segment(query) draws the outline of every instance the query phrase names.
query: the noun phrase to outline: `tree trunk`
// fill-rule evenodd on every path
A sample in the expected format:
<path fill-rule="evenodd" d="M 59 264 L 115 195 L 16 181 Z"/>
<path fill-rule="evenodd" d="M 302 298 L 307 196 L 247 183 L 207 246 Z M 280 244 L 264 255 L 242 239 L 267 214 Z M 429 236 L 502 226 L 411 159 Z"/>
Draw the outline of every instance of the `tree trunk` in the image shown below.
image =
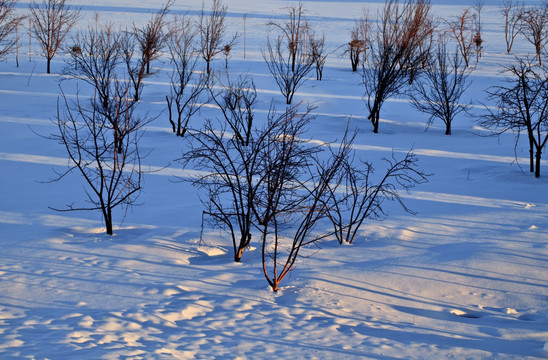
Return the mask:
<path fill-rule="evenodd" d="M 540 177 L 540 172 L 541 158 L 541 154 L 542 154 L 540 150 L 537 150 L 536 155 L 536 162 L 535 177 L 538 178 Z"/>
<path fill-rule="evenodd" d="M 166 94 L 166 101 L 168 105 L 168 109 L 169 121 L 172 127 L 173 134 L 174 133 L 176 133 L 176 125 L 172 118 L 172 109 L 171 107 L 172 101 L 170 101 L 170 99 Z"/>
<path fill-rule="evenodd" d="M 238 249 L 237 253 L 235 254 L 234 261 L 236 262 L 240 262 L 243 255 L 243 253 L 245 249 L 245 247 L 241 247 L 241 245 Z"/>
<path fill-rule="evenodd" d="M 47 74 L 50 74 L 51 73 L 50 69 L 51 65 L 51 60 L 48 56 L 47 61 Z"/>
<path fill-rule="evenodd" d="M 246 247 L 250 245 L 251 239 L 251 234 L 243 234 L 241 238 L 239 246 L 234 258 L 235 262 L 240 262 L 242 257 L 243 257 L 243 253 Z"/>
<path fill-rule="evenodd" d="M 378 133 L 379 124 L 379 120 L 380 116 L 378 109 L 376 102 L 372 109 L 368 118 L 371 122 L 373 126 L 373 133 Z"/>
<path fill-rule="evenodd" d="M 451 135 L 451 124 L 450 122 L 446 122 L 446 128 L 445 135 Z"/>
<path fill-rule="evenodd" d="M 106 233 L 109 235 L 113 235 L 112 216 L 112 214 L 111 209 L 108 208 L 103 210 L 105 223 L 106 229 Z"/>
<path fill-rule="evenodd" d="M 534 150 L 534 143 L 533 139 L 531 135 L 529 135 L 530 156 L 530 171 L 532 174 L 535 170 Z"/>

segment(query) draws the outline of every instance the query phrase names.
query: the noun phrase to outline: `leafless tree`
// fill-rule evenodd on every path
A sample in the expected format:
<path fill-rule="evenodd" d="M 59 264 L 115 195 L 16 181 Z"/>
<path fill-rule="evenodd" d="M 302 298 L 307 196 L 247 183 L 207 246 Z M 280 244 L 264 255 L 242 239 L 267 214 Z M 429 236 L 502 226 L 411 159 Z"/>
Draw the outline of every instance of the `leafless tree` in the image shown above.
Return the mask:
<path fill-rule="evenodd" d="M 194 185 L 205 190 L 207 194 L 202 200 L 206 208 L 205 212 L 213 221 L 214 226 L 224 229 L 230 234 L 232 241 L 235 261 L 240 262 L 244 252 L 251 242 L 251 233 L 255 217 L 254 209 L 259 189 L 264 186 L 264 178 L 268 172 L 264 167 L 263 157 L 267 155 L 268 145 L 277 135 L 271 120 L 263 127 L 253 126 L 245 130 L 239 127 L 251 126 L 251 123 L 230 123 L 237 118 L 227 115 L 222 119 L 215 121 L 207 120 L 201 129 L 190 131 L 187 139 L 188 145 L 182 160 L 185 166 L 192 165 L 193 169 L 203 171 L 192 180 Z M 250 134 L 250 141 L 246 143 L 229 132 L 236 128 L 241 133 L 246 132 Z M 271 119 L 279 116 L 272 108 L 267 118 Z M 242 101 L 242 103 L 251 103 L 254 101 Z"/>
<path fill-rule="evenodd" d="M 350 143 L 344 143 L 337 149 L 331 149 L 327 160 L 321 160 L 319 154 L 326 147 L 313 146 L 301 138 L 310 119 L 309 109 L 301 114 L 293 108 L 278 120 L 277 131 L 278 135 L 269 142 L 269 150 L 264 158 L 266 173 L 256 204 L 257 217 L 262 239 L 262 250 L 263 272 L 266 279 L 273 291 L 277 291 L 282 280 L 291 272 L 304 247 L 325 238 L 328 234 L 315 231 L 317 223 L 326 216 L 325 199 L 329 194 L 329 186 L 336 177 L 341 166 L 350 149 Z"/>
<path fill-rule="evenodd" d="M 363 12 L 364 16 L 360 19 L 356 20 L 354 28 L 352 28 L 350 33 L 351 39 L 346 48 L 345 53 L 349 55 L 353 72 L 357 71 L 361 61 L 365 63 L 367 56 L 367 50 L 369 46 L 369 41 L 371 25 L 368 11 L 364 9 Z"/>
<path fill-rule="evenodd" d="M 211 86 L 209 89 L 211 97 L 222 113 L 223 117 L 233 134 L 234 139 L 239 142 L 244 146 L 249 146 L 251 139 L 255 114 L 254 112 L 257 100 L 257 92 L 253 79 L 249 76 L 240 76 L 236 81 L 232 81 L 227 75 L 226 81 L 223 83 L 220 79 L 219 82 L 221 90 L 215 91 Z"/>
<path fill-rule="evenodd" d="M 39 3 L 35 0 L 30 5 L 30 17 L 32 20 L 33 32 L 41 47 L 43 54 L 47 60 L 47 73 L 51 73 L 50 63 L 59 48 L 71 29 L 80 18 L 80 10 L 72 8 L 66 4 L 66 0 L 43 0 Z"/>
<path fill-rule="evenodd" d="M 234 34 L 229 41 L 223 41 L 226 31 L 225 16 L 226 18 L 227 7 L 222 4 L 221 0 L 213 0 L 211 11 L 207 14 L 204 7 L 206 5 L 203 3 L 197 26 L 198 26 L 199 38 L 199 50 L 202 57 L 205 61 L 207 74 L 211 74 L 211 62 L 215 56 L 222 52 L 227 45 L 232 48 L 236 42 L 238 34 Z"/>
<path fill-rule="evenodd" d="M 328 54 L 325 48 L 325 35 L 318 37 L 314 33 L 310 33 L 309 38 L 309 55 L 312 59 L 315 66 L 316 74 L 316 80 L 321 81 L 323 77 L 323 71 L 324 67 Z"/>
<path fill-rule="evenodd" d="M 418 184 L 426 183 L 428 175 L 417 167 L 418 158 L 410 150 L 404 158 L 399 160 L 394 157 L 384 159 L 389 166 L 377 183 L 374 179 L 374 168 L 370 162 L 360 161 L 357 165 L 353 156 L 347 156 L 343 165 L 338 179 L 331 182 L 326 205 L 327 215 L 333 225 L 335 236 L 340 243 L 353 243 L 361 227 L 366 220 L 381 220 L 387 215 L 383 206 L 384 200 L 397 201 L 406 212 L 414 214 L 412 210 L 406 206 L 401 196 L 403 191 L 408 191 Z"/>
<path fill-rule="evenodd" d="M 453 21 L 445 20 L 449 28 L 449 32 L 458 45 L 458 48 L 467 67 L 469 66 L 470 61 L 470 57 L 472 54 L 473 46 L 476 45 L 474 40 L 476 39 L 475 20 L 471 8 L 466 8 L 461 14 L 457 15 Z"/>
<path fill-rule="evenodd" d="M 522 30 L 522 16 L 524 11 L 523 8 L 523 4 L 519 5 L 513 0 L 504 0 L 501 9 L 501 11 L 504 17 L 504 31 L 506 46 L 507 53 L 510 53 L 513 46 L 514 41 L 516 37 Z"/>
<path fill-rule="evenodd" d="M 119 35 L 119 42 L 118 46 L 119 54 L 122 63 L 125 64 L 127 76 L 127 81 L 131 84 L 133 92 L 133 100 L 137 102 L 140 100 L 141 95 L 141 91 L 143 87 L 143 81 L 146 75 L 146 64 L 141 56 L 136 55 L 136 38 L 132 32 L 125 31 Z"/>
<path fill-rule="evenodd" d="M 184 136 L 187 130 L 190 119 L 201 109 L 200 96 L 207 87 L 208 83 L 208 78 L 206 74 L 197 71 L 197 65 L 198 57 L 195 52 L 194 43 L 197 33 L 190 18 L 186 16 L 178 16 L 169 32 L 170 35 L 167 41 L 167 46 L 169 50 L 170 60 L 173 66 L 173 71 L 171 75 L 170 94 L 166 96 L 169 114 L 169 120 L 172 126 L 173 131 L 178 136 Z M 172 110 L 175 109 L 176 113 Z"/>
<path fill-rule="evenodd" d="M 308 40 L 309 25 L 304 15 L 306 12 L 302 3 L 287 7 L 288 13 L 288 19 L 281 23 L 271 21 L 266 25 L 278 29 L 280 36 L 284 39 L 283 43 L 287 45 L 289 62 L 291 65 L 291 71 L 296 72 L 295 68 L 302 54 L 306 52 L 306 43 Z"/>
<path fill-rule="evenodd" d="M 284 42 L 285 38 L 278 35 L 273 45 L 270 37 L 267 41 L 267 50 L 262 52 L 264 58 L 268 68 L 286 101 L 286 104 L 291 104 L 295 93 L 300 86 L 306 81 L 308 76 L 312 70 L 314 63 L 312 57 L 306 55 L 304 47 L 299 47 L 298 51 L 294 55 L 297 59 L 293 66 L 293 55 L 288 55 L 284 49 L 289 48 L 288 44 Z"/>
<path fill-rule="evenodd" d="M 18 0 L 0 0 L 0 59 L 10 52 L 16 44 L 16 40 L 13 36 L 16 31 L 19 24 L 22 21 L 23 17 L 16 14 L 14 7 Z"/>
<path fill-rule="evenodd" d="M 310 31 L 307 20 L 304 16 L 305 11 L 301 2 L 297 5 L 288 7 L 288 19 L 280 23 L 272 21 L 266 25 L 277 30 L 277 35 L 273 41 L 269 36 L 267 43 L 267 49 L 262 51 L 262 55 L 282 94 L 286 100 L 286 104 L 291 104 L 294 95 L 297 89 L 303 84 L 314 65 L 314 58 L 308 54 L 310 41 Z"/>
<path fill-rule="evenodd" d="M 521 134 L 525 133 L 529 142 L 530 158 L 530 172 L 534 173 L 536 178 L 540 177 L 540 169 L 542 152 L 548 140 L 548 90 L 548 71 L 546 67 L 533 65 L 530 60 L 518 59 L 517 64 L 506 67 L 506 71 L 509 75 L 505 80 L 507 84 L 487 89 L 488 99 L 493 102 L 493 106 L 486 107 L 487 112 L 480 119 L 479 124 L 490 129 L 497 135 L 509 131 L 516 133 L 516 148 Z"/>
<path fill-rule="evenodd" d="M 541 6 L 528 9 L 522 13 L 523 30 L 523 34 L 528 41 L 534 46 L 537 58 L 540 65 L 542 65 L 542 52 L 546 44 L 548 37 L 548 2 L 544 2 Z"/>
<path fill-rule="evenodd" d="M 97 32 L 93 29 L 78 33 L 74 39 L 74 43 L 79 47 L 80 51 L 71 53 L 71 59 L 66 67 L 65 72 L 90 85 L 93 90 L 94 95 L 92 103 L 96 112 L 110 121 L 116 144 L 120 145 L 120 150 L 122 152 L 123 138 L 126 131 L 123 126 L 127 125 L 119 121 L 124 112 L 129 112 L 136 102 L 126 102 L 126 107 L 122 108 L 113 100 L 128 95 L 125 88 L 120 87 L 118 79 L 128 80 L 129 75 L 119 66 L 122 62 L 122 49 L 128 46 L 123 44 L 128 38 L 123 34 L 114 30 L 112 25 L 106 25 Z M 118 93 L 121 89 L 125 90 L 123 94 Z"/>
<path fill-rule="evenodd" d="M 376 41 L 370 52 L 370 59 L 367 64 L 362 67 L 362 78 L 365 89 L 365 101 L 370 113 L 368 118 L 373 125 L 373 132 L 378 134 L 380 111 L 383 104 L 389 97 L 402 93 L 408 81 L 412 70 L 419 68 L 424 56 L 421 45 L 432 32 L 430 11 L 430 3 L 426 0 L 407 0 L 401 4 L 396 0 L 390 0 L 385 3 L 384 8 L 379 15 Z"/>
<path fill-rule="evenodd" d="M 474 11 L 475 9 L 474 19 L 475 17 L 475 26 L 474 45 L 476 46 L 476 50 L 477 62 L 478 62 L 482 55 L 483 43 L 483 39 L 482 34 L 483 26 L 481 16 L 485 2 L 484 0 L 475 0 L 473 6 Z"/>
<path fill-rule="evenodd" d="M 71 57 L 65 70 L 67 74 L 78 78 L 84 81 L 93 87 L 98 102 L 106 109 L 108 106 L 111 95 L 113 80 L 116 76 L 117 67 L 121 62 L 121 34 L 113 29 L 113 25 L 106 25 L 97 31 L 91 28 L 86 31 L 79 31 L 72 40 L 73 44 L 70 53 Z"/>
<path fill-rule="evenodd" d="M 450 136 L 452 122 L 457 115 L 467 109 L 467 105 L 460 103 L 461 99 L 464 93 L 471 84 L 467 77 L 471 73 L 471 69 L 463 66 L 463 60 L 456 48 L 454 54 L 448 53 L 445 41 L 440 40 L 437 50 L 431 60 L 429 65 L 423 71 L 423 75 L 414 84 L 409 93 L 412 100 L 412 105 L 419 111 L 430 115 L 428 122 L 428 127 L 432 124 L 435 118 L 443 121 L 445 125 L 445 134 Z"/>
<path fill-rule="evenodd" d="M 146 66 L 146 74 L 150 74 L 150 63 L 159 57 L 159 53 L 163 47 L 169 35 L 165 30 L 165 18 L 168 13 L 169 9 L 176 0 L 168 0 L 166 4 L 155 14 L 143 28 L 133 25 L 133 32 L 139 46 L 141 57 L 140 61 Z"/>
<path fill-rule="evenodd" d="M 56 121 L 59 132 L 50 136 L 64 147 L 70 159 L 69 169 L 65 172 L 59 174 L 56 180 L 60 180 L 70 173 L 78 173 L 84 178 L 86 198 L 85 205 L 68 204 L 65 209 L 51 208 L 58 211 L 100 211 L 104 220 L 107 234 L 113 235 L 113 211 L 119 207 L 127 209 L 134 205 L 141 189 L 142 170 L 138 144 L 139 138 L 140 119 L 136 118 L 133 113 L 133 107 L 129 107 L 129 111 L 125 110 L 128 106 L 128 84 L 116 80 L 115 84 L 117 96 L 112 99 L 112 105 L 120 110 L 118 122 L 125 131 L 122 143 L 118 142 L 113 136 L 112 121 L 97 111 L 92 103 L 88 108 L 78 99 L 72 104 L 63 93 L 58 103 Z"/>

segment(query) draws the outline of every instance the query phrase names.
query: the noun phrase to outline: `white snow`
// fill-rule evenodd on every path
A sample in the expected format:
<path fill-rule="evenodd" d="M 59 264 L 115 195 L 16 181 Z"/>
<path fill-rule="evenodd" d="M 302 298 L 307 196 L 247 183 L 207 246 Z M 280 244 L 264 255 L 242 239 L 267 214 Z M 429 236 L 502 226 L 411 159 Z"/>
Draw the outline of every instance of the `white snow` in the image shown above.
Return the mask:
<path fill-rule="evenodd" d="M 401 156 L 413 146 L 424 171 L 434 173 L 428 182 L 406 196 L 408 206 L 419 213 L 415 217 L 389 204 L 386 221 L 366 223 L 354 245 L 340 245 L 333 239 L 307 249 L 278 293 L 271 292 L 263 276 L 258 242 L 245 252 L 242 263 L 232 262 L 232 245 L 224 233 L 205 227 L 203 243 L 199 241 L 202 207 L 195 188 L 174 179 L 186 175 L 174 161 L 184 151 L 181 140 L 171 134 L 163 99 L 168 90 L 169 63 L 164 57 L 152 64 L 158 72 L 147 80 L 139 110 L 159 117 L 148 126 L 140 144 L 144 154 L 153 151 L 142 162 L 153 171 L 146 175 L 140 202 L 125 218 L 118 211 L 114 236 L 105 236 L 99 213 L 60 213 L 49 210 L 84 198 L 82 179 L 71 175 L 59 182 L 47 183 L 69 163 L 61 146 L 42 137 L 57 131 L 50 121 L 55 115 L 59 84 L 69 96 L 75 95 L 75 81 L 61 77 L 65 54 L 55 56 L 52 66 L 54 74 L 45 76 L 45 61 L 34 52 L 29 60 L 23 35 L 18 68 L 13 54 L 0 64 L 0 358 L 65 359 L 363 359 L 518 359 L 548 358 L 548 161 L 544 159 L 539 180 L 527 171 L 528 146 L 523 140 L 514 151 L 514 136 L 482 137 L 474 119 L 463 115 L 456 119 L 451 137 L 443 135 L 444 125 L 437 122 L 425 133 L 426 116 L 413 110 L 405 98 L 390 99 L 381 111 L 380 134 L 373 134 L 367 120 L 360 75 L 351 72 L 349 61 L 336 50 L 328 59 L 322 83 L 311 79 L 299 91 L 294 100 L 315 103 L 317 116 L 306 135 L 317 142 L 340 140 L 348 118 L 361 129 L 356 140 L 357 154 L 383 170 L 382 156 Z M 229 31 L 242 31 L 243 15 L 248 13 L 246 59 L 241 38 L 228 65 L 232 74 L 248 73 L 254 78 L 259 94 L 258 118 L 265 114 L 272 98 L 281 108 L 284 102 L 260 56 L 268 32 L 264 25 L 270 18 L 283 19 L 289 1 L 227 0 Z M 486 51 L 472 75 L 473 83 L 466 98 L 484 100 L 484 89 L 501 81 L 500 69 L 514 57 L 506 54 L 497 0 L 488 0 L 483 11 Z M 374 15 L 383 1 L 304 1 L 311 22 L 318 32 L 325 32 L 331 51 L 347 41 L 348 32 L 366 4 Z M 163 1 L 137 1 L 75 0 L 70 3 L 81 5 L 84 18 L 78 28 L 86 28 L 98 11 L 101 23 L 113 22 L 125 26 L 146 21 Z M 433 1 L 436 14 L 449 18 L 466 6 L 462 1 Z M 201 0 L 177 0 L 172 12 L 195 14 L 201 7 Z M 198 127 L 202 118 L 219 116 L 215 107 L 204 107 L 192 124 Z M 533 50 L 530 44 L 520 37 L 513 50 L 522 55 Z M 217 60 L 213 65 L 221 70 L 225 60 Z M 21 12 L 28 2 L 19 2 Z"/>

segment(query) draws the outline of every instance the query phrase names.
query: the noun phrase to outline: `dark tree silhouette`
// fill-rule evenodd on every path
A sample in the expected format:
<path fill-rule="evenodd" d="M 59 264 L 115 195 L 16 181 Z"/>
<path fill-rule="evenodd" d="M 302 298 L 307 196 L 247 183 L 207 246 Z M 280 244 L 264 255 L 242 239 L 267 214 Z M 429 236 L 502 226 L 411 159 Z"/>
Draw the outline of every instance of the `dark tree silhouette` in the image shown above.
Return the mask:
<path fill-rule="evenodd" d="M 454 119 L 457 115 L 467 109 L 467 105 L 460 103 L 462 96 L 471 83 L 467 78 L 471 72 L 470 68 L 463 66 L 463 60 L 457 49 L 454 54 L 447 53 L 446 42 L 440 39 L 437 50 L 431 58 L 430 64 L 423 69 L 423 73 L 421 77 L 415 81 L 409 92 L 412 101 L 412 105 L 419 111 L 430 115 L 428 122 L 428 127 L 432 124 L 435 118 L 443 121 L 445 125 L 445 135 L 451 135 L 451 126 Z"/>
<path fill-rule="evenodd" d="M 409 80 L 409 76 L 419 67 L 424 58 L 426 50 L 421 46 L 434 30 L 431 26 L 430 3 L 426 0 L 406 0 L 402 5 L 396 0 L 388 0 L 385 5 L 377 22 L 377 30 L 376 41 L 370 52 L 370 61 L 362 67 L 362 78 L 365 89 L 365 99 L 369 112 L 368 118 L 373 125 L 373 132 L 378 134 L 381 106 L 390 97 L 402 93 Z"/>
<path fill-rule="evenodd" d="M 84 180 L 86 197 L 85 204 L 81 205 L 68 204 L 65 209 L 51 208 L 58 211 L 100 211 L 106 227 L 106 234 L 113 235 L 113 210 L 119 207 L 127 209 L 134 205 L 141 189 L 142 168 L 138 145 L 139 135 L 137 130 L 141 127 L 141 120 L 133 116 L 133 106 L 128 109 L 128 102 L 127 98 L 129 89 L 127 83 L 115 80 L 116 95 L 110 100 L 113 107 L 120 109 L 117 123 L 122 125 L 125 133 L 119 135 L 124 139 L 120 142 L 115 138 L 111 120 L 97 111 L 93 103 L 88 107 L 84 106 L 78 99 L 72 104 L 63 93 L 58 104 L 56 122 L 59 132 L 50 136 L 64 147 L 70 159 L 69 168 L 66 172 L 60 174 L 56 180 L 60 180 L 70 173 L 75 172 L 81 175 Z"/>
<path fill-rule="evenodd" d="M 540 169 L 542 152 L 548 140 L 548 70 L 545 66 L 534 66 L 530 60 L 517 59 L 517 64 L 506 67 L 506 85 L 492 87 L 487 90 L 488 99 L 494 102 L 493 106 L 486 107 L 487 112 L 480 119 L 479 124 L 490 129 L 497 135 L 511 130 L 516 136 L 516 146 L 522 132 L 526 134 L 529 143 L 530 157 L 530 172 L 534 172 L 536 178 L 540 177 Z"/>

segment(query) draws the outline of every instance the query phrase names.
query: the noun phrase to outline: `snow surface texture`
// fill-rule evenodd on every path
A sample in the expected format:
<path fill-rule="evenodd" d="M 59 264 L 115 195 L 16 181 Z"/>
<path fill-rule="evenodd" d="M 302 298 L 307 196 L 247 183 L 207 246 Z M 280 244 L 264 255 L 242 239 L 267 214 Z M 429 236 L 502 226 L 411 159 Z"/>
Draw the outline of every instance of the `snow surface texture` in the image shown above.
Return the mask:
<path fill-rule="evenodd" d="M 54 213 L 47 206 L 61 206 L 83 198 L 82 182 L 76 175 L 57 183 L 43 183 L 68 164 L 62 147 L 35 134 L 50 134 L 56 130 L 50 121 L 54 115 L 65 54 L 54 57 L 52 75 L 45 75 L 45 62 L 37 53 L 20 55 L 20 67 L 16 68 L 13 54 L 0 64 L 0 358 L 73 359 L 125 358 L 198 359 L 397 359 L 495 359 L 548 357 L 548 165 L 544 160 L 540 180 L 527 173 L 527 143 L 521 141 L 517 149 L 520 166 L 515 163 L 513 136 L 480 137 L 474 119 L 462 116 L 454 121 L 453 135 L 445 137 L 443 124 L 436 123 L 425 133 L 426 116 L 415 112 L 404 98 L 388 100 L 381 114 L 380 134 L 373 134 L 367 120 L 359 74 L 351 73 L 349 61 L 336 52 L 328 58 L 323 82 L 307 81 L 294 100 L 314 103 L 317 115 L 308 134 L 311 139 L 332 141 L 340 138 L 348 119 L 361 129 L 356 140 L 358 155 L 383 169 L 382 156 L 399 155 L 414 147 L 423 169 L 435 176 L 406 197 L 408 205 L 419 214 L 412 216 L 391 205 L 386 221 L 366 223 L 354 245 L 339 246 L 334 239 L 308 249 L 278 293 L 271 292 L 262 275 L 259 248 L 247 249 L 242 263 L 234 264 L 227 236 L 206 227 L 205 243 L 199 244 L 202 205 L 191 185 L 172 181 L 181 171 L 173 160 L 183 152 L 181 141 L 171 133 L 165 112 L 147 128 L 140 145 L 144 153 L 153 150 L 144 163 L 161 170 L 146 175 L 140 206 L 133 209 L 112 237 L 106 236 L 98 213 Z M 259 53 L 265 42 L 267 20 L 284 17 L 287 1 L 227 0 L 230 32 L 241 31 L 244 14 L 248 14 L 246 58 L 241 39 L 229 62 L 230 74 L 252 74 L 260 94 L 259 115 L 266 113 L 272 97 L 281 108 L 284 103 Z M 487 1 L 483 12 L 485 53 L 472 75 L 473 83 L 466 97 L 481 101 L 484 89 L 501 81 L 500 68 L 514 59 L 506 54 L 497 1 Z M 306 1 L 307 15 L 317 31 L 325 33 L 330 50 L 347 42 L 349 29 L 365 4 L 374 15 L 381 2 Z M 122 26 L 146 21 L 162 2 L 79 0 L 84 18 L 79 28 L 86 28 L 98 11 L 101 23 L 114 22 Z M 165 109 L 164 97 L 168 90 L 169 63 L 163 58 L 153 63 L 156 74 L 146 80 L 140 110 L 157 116 Z M 461 1 L 434 1 L 434 10 L 439 16 L 451 17 L 465 6 Z M 196 14 L 202 5 L 200 0 L 178 0 L 172 12 Z M 531 45 L 519 37 L 513 50 L 521 55 L 532 51 Z M 219 116 L 216 109 L 208 106 L 193 121 L 196 127 L 202 118 Z M 66 94 L 75 94 L 75 81 L 60 82 Z M 218 59 L 213 66 L 222 70 L 225 61 Z M 116 213 L 118 225 L 123 215 Z"/>

